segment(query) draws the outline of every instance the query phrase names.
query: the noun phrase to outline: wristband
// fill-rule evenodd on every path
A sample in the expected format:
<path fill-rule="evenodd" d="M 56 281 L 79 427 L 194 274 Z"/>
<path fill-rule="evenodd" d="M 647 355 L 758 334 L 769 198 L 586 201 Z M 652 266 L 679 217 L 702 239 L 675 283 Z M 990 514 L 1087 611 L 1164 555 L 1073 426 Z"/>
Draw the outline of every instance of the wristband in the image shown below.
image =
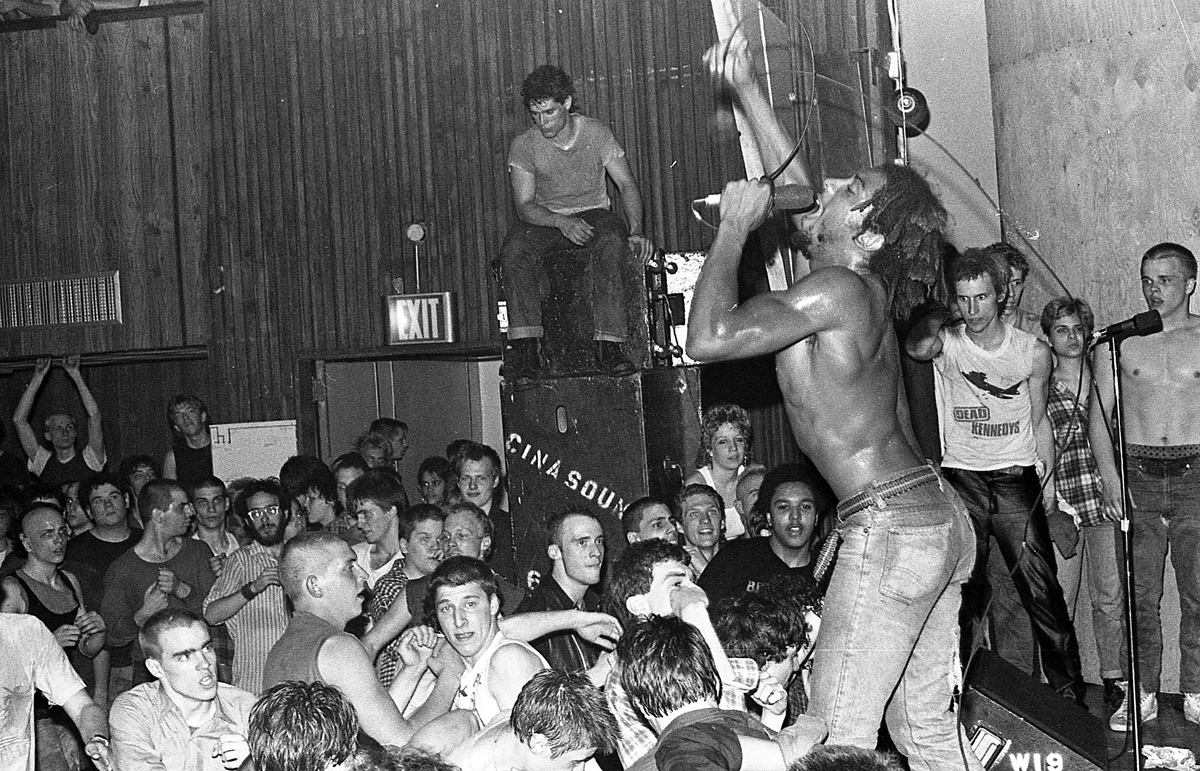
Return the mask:
<path fill-rule="evenodd" d="M 240 593 L 248 602 L 254 599 L 256 595 L 253 591 L 252 586 L 252 582 L 248 582 L 241 588 Z"/>
<path fill-rule="evenodd" d="M 94 742 L 102 742 L 106 746 L 110 746 L 110 741 L 109 737 L 102 734 L 95 734 L 89 741 L 89 743 Z"/>

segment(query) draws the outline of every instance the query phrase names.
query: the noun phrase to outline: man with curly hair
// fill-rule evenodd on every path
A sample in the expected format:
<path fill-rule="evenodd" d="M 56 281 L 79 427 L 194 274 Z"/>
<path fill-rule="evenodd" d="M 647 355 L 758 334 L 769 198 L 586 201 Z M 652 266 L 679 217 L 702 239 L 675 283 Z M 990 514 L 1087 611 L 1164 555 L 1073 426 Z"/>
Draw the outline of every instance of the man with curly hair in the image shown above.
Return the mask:
<path fill-rule="evenodd" d="M 571 77 L 558 67 L 543 64 L 526 77 L 520 93 L 534 125 L 513 140 L 508 158 L 511 187 L 519 222 L 510 230 L 502 246 L 511 345 L 506 376 L 511 379 L 535 377 L 541 369 L 542 326 L 539 291 L 545 282 L 541 261 L 553 252 L 585 246 L 591 250 L 591 280 L 596 365 L 604 372 L 615 375 L 631 375 L 636 367 L 621 352 L 620 344 L 625 341 L 629 324 L 622 276 L 630 273 L 631 252 L 643 261 L 654 255 L 654 244 L 644 236 L 641 197 L 624 151 L 608 127 L 599 120 L 572 112 L 576 92 Z M 606 178 L 611 178 L 620 193 L 624 222 L 611 208 Z"/>
<path fill-rule="evenodd" d="M 892 320 L 905 317 L 938 286 L 946 212 L 925 181 L 909 168 L 889 164 L 862 171 L 849 179 L 827 180 L 815 208 L 792 219 L 811 271 L 783 291 L 771 292 L 738 304 L 738 266 L 747 238 L 770 214 L 773 188 L 762 180 L 729 183 L 721 199 L 721 225 L 696 286 L 688 329 L 688 355 L 705 362 L 775 354 L 779 382 L 797 443 L 837 494 L 840 546 L 816 648 L 810 712 L 828 721 L 830 742 L 875 748 L 879 724 L 886 718 L 889 731 L 914 770 L 968 766 L 959 746 L 953 697 L 958 675 L 957 644 L 961 587 L 973 566 L 974 536 L 962 502 L 917 450 L 900 375 L 900 356 Z M 744 109 L 767 168 L 780 165 L 792 146 L 757 84 L 743 38 L 718 43 L 708 57 L 715 71 Z M 789 163 L 780 182 L 810 182 L 800 164 Z"/>

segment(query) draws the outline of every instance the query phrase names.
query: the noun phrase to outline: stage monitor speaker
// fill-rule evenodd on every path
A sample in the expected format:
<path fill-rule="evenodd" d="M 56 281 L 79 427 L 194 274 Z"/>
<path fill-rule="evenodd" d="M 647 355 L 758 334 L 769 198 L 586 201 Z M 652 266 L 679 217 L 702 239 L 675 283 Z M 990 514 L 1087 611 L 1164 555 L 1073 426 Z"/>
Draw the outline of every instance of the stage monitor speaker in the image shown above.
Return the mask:
<path fill-rule="evenodd" d="M 978 649 L 966 676 L 960 719 L 976 755 L 988 771 L 1074 771 L 1078 770 L 1107 771 L 1105 728 L 1101 720 L 1007 662 L 990 650 Z"/>
<path fill-rule="evenodd" d="M 654 368 L 626 377 L 601 376 L 545 378 L 526 384 L 503 382 L 501 403 L 504 428 L 509 501 L 519 581 L 528 584 L 530 570 L 543 573 L 548 566 L 545 518 L 572 505 L 584 506 L 600 516 L 607 543 L 606 563 L 611 564 L 625 543 L 620 517 L 627 505 L 652 490 L 661 497 L 673 496 L 681 486 L 683 470 L 690 467 L 699 443 L 699 368 Z"/>

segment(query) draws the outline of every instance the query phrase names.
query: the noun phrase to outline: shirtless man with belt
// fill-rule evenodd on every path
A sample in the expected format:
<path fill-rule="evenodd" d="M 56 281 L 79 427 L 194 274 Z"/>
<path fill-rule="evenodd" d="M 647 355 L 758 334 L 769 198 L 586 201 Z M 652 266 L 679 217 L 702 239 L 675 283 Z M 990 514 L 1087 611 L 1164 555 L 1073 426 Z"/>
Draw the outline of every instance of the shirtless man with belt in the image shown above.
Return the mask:
<path fill-rule="evenodd" d="M 1140 713 L 1143 721 L 1157 717 L 1163 640 L 1158 607 L 1162 598 L 1165 560 L 1169 550 L 1176 573 L 1181 608 L 1180 649 L 1180 685 L 1184 695 L 1184 716 L 1191 722 L 1200 723 L 1200 419 L 1200 316 L 1190 312 L 1190 301 L 1197 284 L 1197 260 L 1191 251 L 1176 243 L 1161 243 L 1147 250 L 1141 261 L 1142 292 L 1148 307 L 1161 313 L 1163 332 L 1129 339 L 1121 343 L 1121 369 L 1133 551 L 1138 661 L 1141 678 Z M 1114 391 L 1107 343 L 1096 350 L 1094 368 L 1101 409 L 1092 409 L 1090 439 L 1111 504 L 1120 505 L 1120 479 L 1107 424 L 1114 406 Z M 1114 731 L 1128 728 L 1128 696 L 1109 722 Z"/>
<path fill-rule="evenodd" d="M 697 284 L 688 327 L 688 355 L 702 362 L 775 354 L 779 382 L 795 437 L 838 496 L 840 547 L 817 642 L 810 712 L 827 720 L 830 743 L 875 748 L 879 725 L 885 718 L 893 739 L 914 770 L 979 767 L 972 754 L 960 752 L 952 700 L 957 675 L 958 616 L 962 584 L 973 564 L 974 536 L 962 501 L 919 455 L 899 374 L 900 357 L 891 319 L 907 315 L 941 281 L 941 255 L 946 212 L 923 179 L 909 168 L 889 164 L 862 171 L 851 179 L 827 180 L 814 210 L 793 219 L 812 271 L 784 291 L 766 293 L 738 305 L 737 268 L 748 236 L 770 214 L 771 190 L 765 181 L 730 182 L 722 195 L 720 227 Z M 709 63 L 742 106 L 768 169 L 780 163 L 792 146 L 756 83 L 743 41 L 735 39 L 710 51 Z M 778 181 L 808 184 L 808 174 L 793 163 Z"/>

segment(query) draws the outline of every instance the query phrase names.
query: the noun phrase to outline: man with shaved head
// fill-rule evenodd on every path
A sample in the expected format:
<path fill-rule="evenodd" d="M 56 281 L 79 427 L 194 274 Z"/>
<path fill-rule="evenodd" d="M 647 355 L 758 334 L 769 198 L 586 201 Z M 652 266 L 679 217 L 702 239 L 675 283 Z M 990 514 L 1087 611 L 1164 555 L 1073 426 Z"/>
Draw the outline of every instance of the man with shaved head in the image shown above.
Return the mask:
<path fill-rule="evenodd" d="M 439 714 L 448 708 L 458 687 L 457 676 L 440 678 L 426 704 L 429 709 L 414 715 L 412 723 L 403 717 L 395 701 L 406 703 L 416 683 L 400 676 L 388 692 L 378 682 L 371 658 L 359 640 L 344 631 L 346 624 L 361 613 L 366 575 L 350 546 L 342 538 L 327 532 L 311 532 L 297 536 L 285 545 L 279 560 L 279 575 L 284 591 L 293 604 L 294 616 L 266 658 L 262 684 L 264 691 L 283 681 L 318 682 L 338 687 L 354 705 L 363 731 L 382 744 L 406 745 L 421 717 L 417 714 Z"/>

